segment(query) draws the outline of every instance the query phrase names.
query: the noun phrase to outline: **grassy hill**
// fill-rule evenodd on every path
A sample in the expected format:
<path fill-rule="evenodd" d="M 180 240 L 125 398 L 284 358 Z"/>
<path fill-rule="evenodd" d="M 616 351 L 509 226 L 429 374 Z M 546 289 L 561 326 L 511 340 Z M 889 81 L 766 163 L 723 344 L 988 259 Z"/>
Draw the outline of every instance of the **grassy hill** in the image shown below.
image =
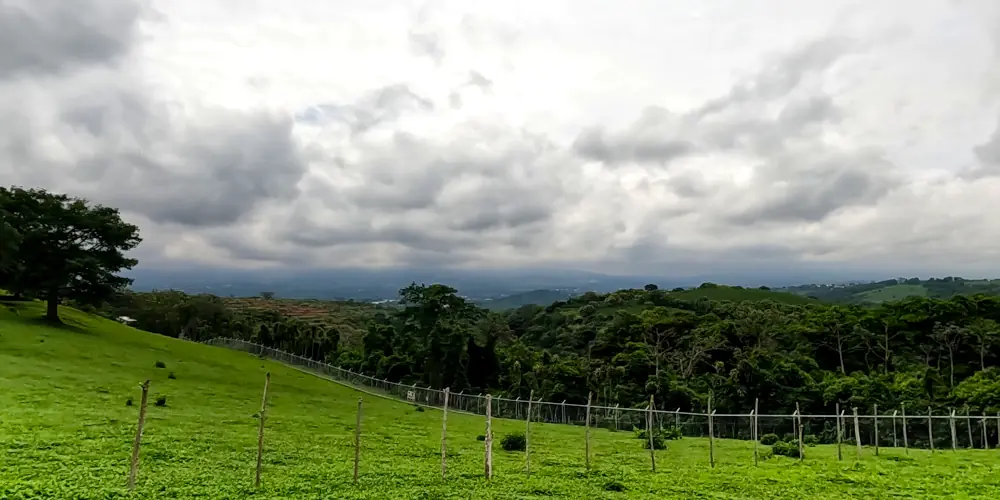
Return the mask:
<path fill-rule="evenodd" d="M 449 414 L 448 479 L 440 479 L 440 412 L 368 395 L 276 363 L 242 353 L 149 334 L 65 308 L 62 313 L 66 326 L 41 324 L 42 304 L 0 304 L 0 499 L 227 498 L 337 499 L 346 498 L 797 498 L 1000 498 L 1000 460 L 994 451 L 925 452 L 885 449 L 877 459 L 866 449 L 864 460 L 837 462 L 835 446 L 809 447 L 805 463 L 778 456 L 753 467 L 748 441 L 717 440 L 715 469 L 707 467 L 708 441 L 691 437 L 670 443 L 670 449 L 657 452 L 658 473 L 649 473 L 649 454 L 630 433 L 592 428 L 592 472 L 584 470 L 584 429 L 547 423 L 532 426 L 532 476 L 525 476 L 523 453 L 501 451 L 499 442 L 504 433 L 524 430 L 523 421 L 496 420 L 495 480 L 482 480 L 483 444 L 475 438 L 485 430 L 481 416 Z M 124 488 L 138 405 L 139 382 L 151 379 L 151 398 L 166 396 L 166 406 L 149 406 L 136 494 L 127 494 Z M 254 493 L 252 486 L 261 385 L 266 371 L 272 372 L 262 488 Z M 360 485 L 351 484 L 355 411 L 359 397 L 365 398 Z"/>
<path fill-rule="evenodd" d="M 741 301 L 760 301 L 767 300 L 796 305 L 802 305 L 816 303 L 816 299 L 803 295 L 760 288 L 748 288 L 736 286 L 729 286 L 709 284 L 694 288 L 671 292 L 671 296 L 681 299 L 692 300 L 703 298 L 711 300 L 740 302 Z"/>
<path fill-rule="evenodd" d="M 865 304 L 869 304 L 893 301 L 915 296 L 945 299 L 958 295 L 973 295 L 977 294 L 1000 295 L 1000 280 L 980 279 L 966 279 L 957 277 L 923 279 L 904 278 L 885 280 L 877 282 L 840 285 L 819 285 L 815 284 L 790 287 L 780 290 L 793 294 L 810 297 L 826 302 Z"/>
<path fill-rule="evenodd" d="M 276 298 L 268 299 L 256 297 L 246 297 L 242 298 L 222 298 L 224 304 L 235 312 L 254 311 L 272 311 L 287 317 L 299 319 L 308 323 L 335 327 L 340 333 L 345 343 L 349 344 L 359 342 L 363 334 L 367 321 L 378 311 L 384 307 L 369 303 L 349 301 L 291 299 Z"/>

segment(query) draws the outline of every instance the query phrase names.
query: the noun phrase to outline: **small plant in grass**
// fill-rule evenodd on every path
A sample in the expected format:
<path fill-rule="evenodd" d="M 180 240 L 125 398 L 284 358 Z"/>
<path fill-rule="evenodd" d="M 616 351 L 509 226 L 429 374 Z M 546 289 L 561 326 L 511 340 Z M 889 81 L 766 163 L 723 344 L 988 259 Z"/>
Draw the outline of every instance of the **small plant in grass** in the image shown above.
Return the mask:
<path fill-rule="evenodd" d="M 165 368 L 166 366 L 164 362 L 157 360 L 154 365 L 157 368 Z"/>
<path fill-rule="evenodd" d="M 125 405 L 128 406 L 132 406 L 133 404 L 133 402 L 131 398 L 128 398 L 126 401 Z"/>
<path fill-rule="evenodd" d="M 176 379 L 176 374 L 175 376 L 174 372 L 170 372 L 168 375 L 168 379 Z"/>
<path fill-rule="evenodd" d="M 779 442 L 779 438 L 776 434 L 770 433 L 762 436 L 761 435 L 760 442 L 763 445 L 770 446 L 774 445 Z"/>
<path fill-rule="evenodd" d="M 423 412 L 425 411 L 423 407 L 415 405 L 414 408 L 416 412 Z"/>
<path fill-rule="evenodd" d="M 665 429 L 661 429 L 660 433 L 664 440 L 678 440 L 683 438 L 682 431 L 678 428 L 669 428 Z"/>
<path fill-rule="evenodd" d="M 799 451 L 797 444 L 781 441 L 779 441 L 773 445 L 771 449 L 774 455 L 779 455 L 794 458 L 800 458 Z"/>
<path fill-rule="evenodd" d="M 666 445 L 664 440 L 662 436 L 654 434 L 652 441 L 653 449 L 659 450 L 666 449 Z M 650 444 L 650 440 L 648 438 L 643 441 L 643 449 L 649 449 Z"/>
<path fill-rule="evenodd" d="M 485 441 L 485 435 L 478 435 L 476 439 L 478 440 L 476 441 Z"/>
<path fill-rule="evenodd" d="M 806 446 L 814 447 L 820 444 L 820 438 L 814 435 L 807 435 L 803 437 L 803 441 Z"/>
<path fill-rule="evenodd" d="M 624 492 L 626 489 L 625 485 L 621 482 L 617 480 L 610 480 L 604 484 L 604 491 L 620 492 Z"/>
<path fill-rule="evenodd" d="M 508 433 L 501 440 L 501 447 L 506 451 L 524 451 L 526 447 L 526 439 L 524 433 Z"/>
<path fill-rule="evenodd" d="M 159 395 L 155 398 L 154 405 L 158 407 L 162 407 L 166 406 L 167 402 L 167 396 L 163 395 Z"/>

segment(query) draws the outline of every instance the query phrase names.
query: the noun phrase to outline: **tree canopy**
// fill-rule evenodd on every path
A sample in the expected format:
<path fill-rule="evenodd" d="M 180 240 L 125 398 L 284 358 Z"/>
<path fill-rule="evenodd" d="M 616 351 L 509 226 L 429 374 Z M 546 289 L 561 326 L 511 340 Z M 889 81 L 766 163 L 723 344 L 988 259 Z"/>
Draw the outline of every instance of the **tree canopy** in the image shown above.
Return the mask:
<path fill-rule="evenodd" d="M 47 300 L 47 319 L 58 321 L 58 305 L 62 299 L 71 299 L 78 303 L 90 304 L 99 303 L 130 284 L 131 280 L 117 274 L 132 267 L 138 262 L 124 254 L 141 243 L 138 228 L 123 221 L 117 209 L 90 203 L 86 200 L 39 189 L 0 188 L 0 213 L 4 221 L 0 230 L 4 236 L 3 251 L 4 265 L 0 274 L 0 286 L 19 296 Z"/>

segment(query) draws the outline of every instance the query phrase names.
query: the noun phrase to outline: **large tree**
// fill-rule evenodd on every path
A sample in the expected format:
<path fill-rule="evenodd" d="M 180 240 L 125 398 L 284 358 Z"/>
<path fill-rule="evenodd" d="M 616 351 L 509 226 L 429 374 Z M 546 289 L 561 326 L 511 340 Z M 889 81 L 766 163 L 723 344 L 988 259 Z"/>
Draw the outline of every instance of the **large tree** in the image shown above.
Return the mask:
<path fill-rule="evenodd" d="M 118 276 L 119 272 L 132 268 L 138 262 L 124 254 L 141 243 L 137 227 L 123 221 L 117 209 L 90 203 L 86 200 L 49 192 L 41 189 L 0 188 L 0 213 L 5 213 L 5 221 L 20 237 L 13 259 L 12 271 L 0 274 L 0 286 L 10 289 L 16 294 L 39 298 L 47 302 L 46 318 L 58 322 L 58 304 L 66 297 L 82 303 L 93 303 L 102 301 L 131 283 L 130 279 Z"/>

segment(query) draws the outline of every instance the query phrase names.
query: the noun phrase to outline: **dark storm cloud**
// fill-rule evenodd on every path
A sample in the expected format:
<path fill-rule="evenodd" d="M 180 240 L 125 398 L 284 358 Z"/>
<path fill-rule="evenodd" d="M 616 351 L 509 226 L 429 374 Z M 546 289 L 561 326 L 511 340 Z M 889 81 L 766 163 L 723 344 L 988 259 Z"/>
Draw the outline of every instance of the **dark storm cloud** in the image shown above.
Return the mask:
<path fill-rule="evenodd" d="M 143 3 L 131 0 L 4 0 L 0 6 L 0 78 L 38 74 L 59 74 L 88 65 L 110 63 L 127 54 L 135 40 L 137 22 L 146 10 Z"/>
<path fill-rule="evenodd" d="M 353 133 L 364 133 L 377 126 L 397 119 L 406 112 L 429 111 L 434 109 L 433 102 L 411 91 L 406 85 L 397 84 L 375 90 L 356 102 L 348 104 L 320 104 L 309 108 L 299 113 L 296 117 L 297 121 L 308 124 L 324 125 L 334 122 L 340 122 L 350 127 Z"/>
<path fill-rule="evenodd" d="M 791 157 L 767 167 L 771 172 L 772 184 L 761 190 L 752 206 L 744 211 L 729 215 L 728 220 L 740 224 L 751 224 L 763 222 L 818 222 L 845 207 L 874 204 L 899 183 L 891 175 L 892 165 L 876 155 L 864 152 L 850 155 L 839 155 L 820 161 L 797 157 Z"/>

